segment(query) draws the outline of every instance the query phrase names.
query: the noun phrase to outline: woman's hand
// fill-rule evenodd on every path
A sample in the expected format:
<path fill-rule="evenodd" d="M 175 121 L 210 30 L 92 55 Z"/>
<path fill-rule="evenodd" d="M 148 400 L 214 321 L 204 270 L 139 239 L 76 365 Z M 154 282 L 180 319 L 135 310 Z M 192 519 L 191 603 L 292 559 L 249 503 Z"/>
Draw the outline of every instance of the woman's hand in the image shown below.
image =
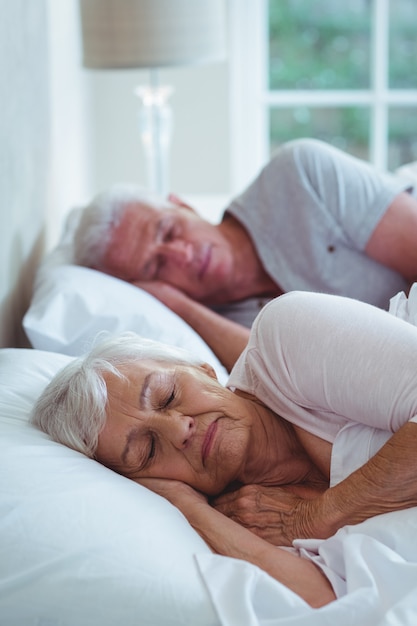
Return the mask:
<path fill-rule="evenodd" d="M 273 548 L 266 542 L 230 519 L 224 516 L 209 505 L 205 496 L 184 483 L 166 479 L 142 479 L 136 481 L 166 498 L 181 510 L 195 529 L 211 548 L 215 552 L 219 554 L 245 560 L 263 569 L 276 579 L 297 593 L 313 607 L 318 607 L 328 603 L 336 598 L 329 582 L 320 570 L 312 563 L 280 548 Z"/>
<path fill-rule="evenodd" d="M 224 494 L 215 499 L 211 503 L 217 510 L 274 545 L 290 546 L 294 538 L 305 535 L 306 509 L 307 504 L 313 504 L 312 500 L 323 492 L 326 486 L 310 486 L 301 484 L 278 487 L 267 487 L 259 485 L 246 485 L 235 491 Z"/>
<path fill-rule="evenodd" d="M 265 487 L 258 485 L 247 485 L 236 491 L 219 496 L 211 505 L 218 511 L 274 545 L 291 545 L 293 537 L 292 533 L 297 533 L 296 526 L 299 506 L 304 498 L 316 496 L 316 491 L 309 488 L 297 485 L 279 488 L 275 487 Z M 175 506 L 191 521 L 195 506 L 209 506 L 207 497 L 183 482 L 166 479 L 148 478 L 135 481 L 167 499 Z"/>

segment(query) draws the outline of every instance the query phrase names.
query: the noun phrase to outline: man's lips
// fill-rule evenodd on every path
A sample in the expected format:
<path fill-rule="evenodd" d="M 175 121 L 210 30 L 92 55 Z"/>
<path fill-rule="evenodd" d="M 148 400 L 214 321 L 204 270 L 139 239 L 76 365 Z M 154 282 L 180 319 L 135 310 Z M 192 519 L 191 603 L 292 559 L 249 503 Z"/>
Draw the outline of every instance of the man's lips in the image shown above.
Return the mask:
<path fill-rule="evenodd" d="M 203 441 L 202 448 L 202 460 L 204 465 L 206 460 L 209 455 L 213 443 L 216 435 L 218 425 L 217 424 L 217 420 L 214 420 L 209 426 L 207 430 Z"/>

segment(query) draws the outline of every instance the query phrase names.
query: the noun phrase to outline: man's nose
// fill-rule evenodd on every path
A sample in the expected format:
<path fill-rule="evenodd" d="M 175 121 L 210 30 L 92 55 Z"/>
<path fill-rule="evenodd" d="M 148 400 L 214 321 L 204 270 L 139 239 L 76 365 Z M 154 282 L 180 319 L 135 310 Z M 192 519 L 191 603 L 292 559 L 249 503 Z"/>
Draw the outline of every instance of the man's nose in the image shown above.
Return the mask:
<path fill-rule="evenodd" d="M 174 240 L 174 241 L 163 243 L 159 246 L 158 253 L 164 257 L 168 260 L 171 260 L 177 263 L 181 266 L 185 266 L 191 262 L 193 257 L 193 247 L 192 243 L 180 240 Z"/>
<path fill-rule="evenodd" d="M 161 426 L 164 430 L 164 434 L 175 447 L 180 450 L 186 449 L 190 443 L 196 431 L 196 427 L 194 418 L 182 414 L 176 411 L 171 411 L 163 417 L 163 422 Z"/>

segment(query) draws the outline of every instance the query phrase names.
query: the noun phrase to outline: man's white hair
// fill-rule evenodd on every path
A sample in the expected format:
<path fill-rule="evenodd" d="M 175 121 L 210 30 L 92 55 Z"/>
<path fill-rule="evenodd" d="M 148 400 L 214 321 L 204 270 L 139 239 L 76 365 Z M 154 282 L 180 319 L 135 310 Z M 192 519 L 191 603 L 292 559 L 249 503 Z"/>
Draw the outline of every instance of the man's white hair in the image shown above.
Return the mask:
<path fill-rule="evenodd" d="M 134 202 L 139 203 L 152 203 L 156 208 L 155 195 L 143 188 L 132 184 L 116 184 L 99 194 L 81 211 L 81 215 L 74 234 L 73 245 L 73 262 L 78 265 L 97 269 L 101 269 L 111 238 L 112 230 L 119 224 L 126 207 Z"/>

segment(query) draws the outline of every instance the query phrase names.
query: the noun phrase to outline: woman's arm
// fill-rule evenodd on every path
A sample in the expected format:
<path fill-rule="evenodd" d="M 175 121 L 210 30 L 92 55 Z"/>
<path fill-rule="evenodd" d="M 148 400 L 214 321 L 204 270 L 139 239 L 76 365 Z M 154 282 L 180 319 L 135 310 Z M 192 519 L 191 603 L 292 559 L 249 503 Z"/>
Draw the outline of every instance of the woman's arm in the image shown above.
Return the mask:
<path fill-rule="evenodd" d="M 178 315 L 196 331 L 209 346 L 226 369 L 230 372 L 234 364 L 246 345 L 249 337 L 249 329 L 216 313 L 204 305 L 193 300 L 179 290 L 165 283 L 157 281 L 133 283 L 137 286 L 145 290 L 156 297 Z"/>
<path fill-rule="evenodd" d="M 219 554 L 247 561 L 261 568 L 274 578 L 299 595 L 313 607 L 319 607 L 329 603 L 336 598 L 329 581 L 317 566 L 312 563 L 278 547 L 274 547 L 270 544 L 224 516 L 209 505 L 204 497 L 187 485 L 179 482 L 159 479 L 145 479 L 138 482 L 160 494 L 181 510 L 190 523 L 215 552 Z"/>
<path fill-rule="evenodd" d="M 301 503 L 300 510 L 303 536 L 311 536 L 312 531 L 316 537 L 327 537 L 345 524 L 355 524 L 375 515 L 417 506 L 417 464 L 416 460 L 417 438 L 417 423 L 409 422 L 400 428 L 377 453 L 364 465 L 338 484 L 326 491 L 314 501 Z"/>

